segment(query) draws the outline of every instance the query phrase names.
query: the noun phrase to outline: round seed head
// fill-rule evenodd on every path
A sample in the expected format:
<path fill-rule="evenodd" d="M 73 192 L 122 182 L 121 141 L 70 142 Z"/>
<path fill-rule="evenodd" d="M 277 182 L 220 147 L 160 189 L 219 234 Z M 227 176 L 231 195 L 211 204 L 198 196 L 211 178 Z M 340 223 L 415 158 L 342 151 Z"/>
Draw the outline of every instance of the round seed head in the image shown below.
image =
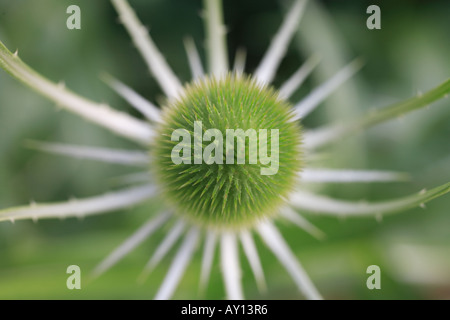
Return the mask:
<path fill-rule="evenodd" d="M 264 218 L 276 213 L 279 206 L 283 205 L 285 198 L 293 188 L 302 165 L 301 156 L 301 129 L 298 123 L 292 121 L 291 106 L 279 97 L 275 89 L 257 84 L 254 80 L 245 76 L 229 75 L 221 79 L 204 78 L 186 86 L 181 98 L 171 102 L 163 109 L 162 121 L 157 130 L 157 137 L 151 151 L 153 173 L 162 190 L 162 196 L 176 213 L 200 225 L 221 229 L 247 227 Z"/>

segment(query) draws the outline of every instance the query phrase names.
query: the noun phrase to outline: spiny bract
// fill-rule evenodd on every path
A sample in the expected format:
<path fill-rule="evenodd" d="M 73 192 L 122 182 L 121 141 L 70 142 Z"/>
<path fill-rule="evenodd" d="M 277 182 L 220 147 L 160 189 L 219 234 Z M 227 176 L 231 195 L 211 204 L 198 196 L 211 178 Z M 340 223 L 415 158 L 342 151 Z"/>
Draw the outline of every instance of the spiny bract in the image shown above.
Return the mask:
<path fill-rule="evenodd" d="M 188 85 L 182 97 L 174 102 L 169 102 L 164 109 L 163 121 L 156 134 L 157 138 L 152 149 L 152 163 L 154 175 L 162 187 L 162 194 L 177 213 L 197 223 L 220 229 L 229 228 L 238 228 L 252 224 L 264 217 L 272 216 L 283 203 L 284 199 L 293 188 L 301 166 L 301 152 L 300 148 L 301 136 L 300 126 L 292 120 L 291 106 L 285 101 L 279 98 L 277 92 L 270 87 L 260 85 L 247 76 L 229 75 L 219 80 L 206 78 Z M 178 129 L 186 129 L 194 137 L 194 121 L 202 121 L 202 134 L 209 129 L 218 129 L 225 137 L 226 129 L 254 129 L 257 133 L 261 129 L 267 129 L 267 149 L 270 154 L 272 141 L 270 133 L 272 129 L 278 130 L 279 140 L 278 146 L 279 156 L 276 173 L 272 175 L 261 175 L 261 168 L 269 166 L 262 163 L 249 139 L 245 139 L 245 164 L 232 164 L 226 163 L 226 143 L 223 143 L 223 164 L 218 163 L 206 164 L 204 160 L 199 164 L 194 164 L 194 140 L 188 162 L 176 164 L 171 160 L 171 152 L 179 142 L 171 138 L 174 131 Z M 202 140 L 202 151 L 212 142 Z M 264 138 L 257 135 L 258 149 Z M 249 159 L 253 156 L 258 159 L 254 165 Z"/>

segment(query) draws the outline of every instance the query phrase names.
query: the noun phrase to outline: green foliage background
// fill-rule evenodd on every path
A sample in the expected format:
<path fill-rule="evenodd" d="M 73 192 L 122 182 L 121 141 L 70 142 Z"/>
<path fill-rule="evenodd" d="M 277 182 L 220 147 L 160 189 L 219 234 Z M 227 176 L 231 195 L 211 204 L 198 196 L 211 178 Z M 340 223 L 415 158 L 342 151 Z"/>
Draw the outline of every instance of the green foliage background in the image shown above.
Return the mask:
<path fill-rule="evenodd" d="M 450 76 L 449 1 L 375 1 L 382 9 L 382 30 L 370 31 L 365 27 L 367 6 L 375 2 L 342 0 L 338 1 L 310 1 L 299 33 L 280 69 L 275 84 L 280 84 L 313 52 L 318 52 L 323 60 L 316 73 L 292 100 L 297 101 L 313 87 L 355 57 L 360 56 L 366 60 L 366 67 L 307 120 L 304 126 L 316 126 L 404 99 L 434 87 Z M 430 202 L 426 211 L 419 208 L 385 218 L 380 222 L 370 219 L 338 219 L 307 216 L 327 233 L 327 240 L 319 241 L 290 225 L 279 223 L 281 230 L 325 298 L 350 299 L 411 299 L 450 298 L 450 196 Z M 169 265 L 171 256 L 167 257 L 144 285 L 137 284 L 137 277 L 164 234 L 159 232 L 99 279 L 88 281 L 89 273 L 98 262 L 161 207 L 157 200 L 137 208 L 80 220 L 0 223 L 0 299 L 113 299 L 148 299 L 153 297 Z M 138 115 L 100 81 L 98 76 L 103 70 L 116 76 L 153 101 L 160 101 L 162 94 L 132 44 L 108 1 L 64 0 L 0 0 L 0 39 L 12 50 L 19 49 L 19 54 L 25 62 L 54 81 L 64 80 L 69 88 L 94 100 L 107 102 L 117 108 Z M 94 195 L 118 187 L 115 178 L 133 171 L 126 168 L 44 154 L 24 148 L 24 141 L 31 139 L 133 149 L 131 144 L 66 112 L 58 112 L 52 104 L 0 71 L 0 208 L 23 204 L 30 201 L 47 202 Z M 450 101 L 445 99 L 429 108 L 379 126 L 327 150 L 318 166 L 349 168 L 365 168 L 406 171 L 412 174 L 412 182 L 374 185 L 331 185 L 317 191 L 349 199 L 384 199 L 405 195 L 450 181 Z M 183 81 L 188 81 L 190 76 L 182 44 L 183 37 L 191 33 L 202 50 L 203 26 L 200 16 L 201 2 L 180 0 L 161 1 L 130 0 L 141 19 L 150 26 L 154 40 Z M 248 49 L 248 71 L 256 67 L 281 20 L 284 2 L 226 0 L 225 19 L 229 28 L 229 49 L 231 57 L 239 45 Z M 290 278 L 272 254 L 257 240 L 269 288 L 268 295 L 259 294 L 245 258 L 241 255 L 245 293 L 248 298 L 287 299 L 301 298 Z M 198 289 L 201 249 L 197 253 L 174 298 L 198 298 L 221 299 L 224 294 L 217 254 L 207 295 L 199 296 Z M 83 273 L 82 290 L 71 291 L 66 288 L 66 267 L 72 264 L 80 265 Z M 82 12 L 82 30 L 72 32 L 66 28 L 66 8 L 71 4 L 80 5 Z M 380 265 L 382 272 L 382 290 L 371 291 L 366 288 L 366 267 L 373 264 Z M 411 247 L 424 249 L 412 251 Z"/>

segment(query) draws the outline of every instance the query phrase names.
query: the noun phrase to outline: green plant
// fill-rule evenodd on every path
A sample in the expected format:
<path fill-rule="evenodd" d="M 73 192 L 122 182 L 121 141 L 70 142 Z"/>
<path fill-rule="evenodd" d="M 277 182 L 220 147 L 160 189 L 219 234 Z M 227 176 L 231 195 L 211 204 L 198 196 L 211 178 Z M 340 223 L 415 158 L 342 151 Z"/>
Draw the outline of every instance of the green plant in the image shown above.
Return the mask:
<path fill-rule="evenodd" d="M 226 290 L 229 298 L 243 298 L 240 282 L 237 237 L 241 240 L 260 287 L 266 286 L 250 231 L 257 230 L 262 238 L 286 268 L 304 295 L 309 298 L 321 298 L 319 294 L 271 221 L 279 215 L 317 235 L 317 231 L 287 206 L 334 215 L 377 215 L 401 211 L 427 202 L 450 191 L 448 184 L 401 199 L 371 204 L 336 200 L 297 190 L 282 201 L 274 196 L 275 191 L 287 196 L 293 185 L 294 171 L 303 167 L 299 157 L 300 151 L 287 151 L 288 158 L 280 160 L 281 175 L 281 183 L 269 185 L 255 175 L 248 189 L 231 183 L 231 170 L 221 173 L 198 169 L 206 177 L 216 174 L 219 179 L 217 191 L 201 193 L 201 188 L 194 189 L 196 180 L 182 177 L 185 186 L 193 185 L 182 204 L 171 205 L 183 194 L 166 190 L 175 176 L 161 171 L 170 163 L 164 163 L 170 149 L 154 135 L 163 131 L 166 135 L 178 125 L 186 128 L 195 119 L 217 123 L 216 128 L 238 127 L 240 119 L 257 121 L 256 127 L 267 127 L 259 122 L 280 115 L 267 110 L 285 102 L 258 103 L 255 107 L 257 118 L 238 118 L 231 124 L 228 117 L 207 118 L 213 114 L 206 104 L 194 104 L 195 100 L 212 88 L 221 92 L 213 101 L 218 103 L 223 96 L 234 96 L 234 90 L 244 92 L 235 106 L 245 109 L 250 91 L 260 95 L 265 99 L 276 98 L 276 92 L 254 86 L 255 80 L 264 85 L 271 83 L 304 8 L 306 1 L 296 1 L 260 66 L 248 81 L 242 80 L 242 71 L 239 67 L 234 70 L 236 78 L 226 76 L 229 70 L 225 52 L 225 40 L 221 16 L 220 1 L 205 1 L 207 16 L 209 74 L 224 86 L 200 86 L 195 89 L 186 89 L 175 76 L 125 1 L 113 0 L 114 4 L 137 46 L 168 98 L 167 107 L 161 112 L 148 102 L 143 102 L 131 89 L 114 79 L 106 78 L 112 87 L 136 106 L 149 120 L 143 121 L 80 97 L 62 86 L 50 82 L 25 65 L 18 57 L 0 43 L 0 63 L 5 70 L 30 87 L 65 108 L 142 145 L 144 154 L 150 149 L 150 157 L 138 153 L 84 148 L 63 145 L 37 144 L 38 148 L 53 152 L 100 159 L 107 161 L 154 166 L 156 179 L 152 183 L 88 199 L 82 199 L 59 204 L 35 204 L 31 206 L 2 210 L 0 220 L 34 219 L 88 215 L 123 208 L 155 196 L 161 186 L 171 208 L 186 209 L 188 218 L 200 210 L 205 216 L 208 203 L 216 216 L 220 214 L 214 206 L 214 199 L 222 200 L 222 208 L 228 204 L 223 199 L 231 189 L 251 199 L 252 187 L 260 193 L 255 199 L 255 206 L 251 208 L 247 199 L 247 215 L 258 213 L 258 219 L 236 220 L 237 231 L 227 229 L 216 231 L 226 219 L 215 222 L 213 227 L 203 219 L 200 223 L 194 219 L 183 219 L 183 212 L 173 216 L 167 213 L 154 217 L 96 268 L 98 274 L 105 271 L 171 217 L 177 221 L 162 244 L 150 266 L 154 266 L 186 228 L 190 228 L 157 297 L 169 298 L 192 255 L 200 234 L 206 233 L 205 256 L 202 271 L 202 280 L 205 285 L 208 278 L 215 244 L 219 236 L 221 243 L 221 258 Z M 305 134 L 302 149 L 306 157 L 322 147 L 355 132 L 423 107 L 447 95 L 450 91 L 450 80 L 418 97 L 380 110 L 372 114 Z M 355 60 L 294 107 L 294 115 L 297 119 L 305 117 L 342 83 L 353 75 L 361 66 L 360 60 Z M 405 175 L 393 172 L 339 171 L 319 170 L 306 167 L 303 177 L 326 177 L 325 181 L 333 181 L 337 174 L 343 174 L 353 181 L 395 181 L 403 179 Z M 280 91 L 281 100 L 287 99 L 300 84 L 302 77 L 312 71 L 313 62 L 309 61 Z M 190 43 L 188 49 L 194 78 L 203 78 L 203 70 L 199 67 L 197 53 Z M 186 202 L 198 194 L 205 205 L 199 209 L 198 205 Z M 284 119 L 275 126 L 285 126 L 292 130 L 295 126 Z M 273 196 L 264 203 L 258 202 L 267 192 Z M 191 114 L 185 108 L 190 106 L 198 112 Z M 239 203 L 239 196 L 234 196 L 234 209 Z M 232 78 L 239 83 L 230 90 Z M 267 113 L 267 118 L 259 116 L 258 112 Z M 295 134 L 290 134 L 290 140 L 296 140 Z M 185 173 L 185 168 L 175 174 Z M 209 184 L 202 182 L 205 190 Z M 187 91 L 190 98 L 183 98 Z M 181 113 L 170 113 L 181 109 Z M 239 177 L 245 181 L 246 175 Z M 198 170 L 194 165 L 191 170 Z"/>

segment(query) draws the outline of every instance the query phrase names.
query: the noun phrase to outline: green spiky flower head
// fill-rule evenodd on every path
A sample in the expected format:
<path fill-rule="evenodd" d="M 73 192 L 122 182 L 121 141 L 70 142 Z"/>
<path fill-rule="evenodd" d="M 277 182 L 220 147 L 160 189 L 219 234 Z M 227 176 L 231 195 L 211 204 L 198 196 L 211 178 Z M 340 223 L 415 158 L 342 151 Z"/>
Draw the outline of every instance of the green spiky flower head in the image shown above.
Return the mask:
<path fill-rule="evenodd" d="M 200 225 L 219 229 L 238 228 L 251 225 L 257 221 L 275 214 L 296 183 L 298 173 L 301 169 L 301 131 L 299 125 L 292 120 L 291 107 L 287 102 L 279 98 L 278 93 L 270 87 L 262 86 L 246 76 L 230 75 L 219 80 L 206 78 L 186 86 L 181 98 L 169 103 L 163 110 L 164 114 L 151 152 L 154 175 L 161 187 L 163 197 L 176 213 Z"/>

